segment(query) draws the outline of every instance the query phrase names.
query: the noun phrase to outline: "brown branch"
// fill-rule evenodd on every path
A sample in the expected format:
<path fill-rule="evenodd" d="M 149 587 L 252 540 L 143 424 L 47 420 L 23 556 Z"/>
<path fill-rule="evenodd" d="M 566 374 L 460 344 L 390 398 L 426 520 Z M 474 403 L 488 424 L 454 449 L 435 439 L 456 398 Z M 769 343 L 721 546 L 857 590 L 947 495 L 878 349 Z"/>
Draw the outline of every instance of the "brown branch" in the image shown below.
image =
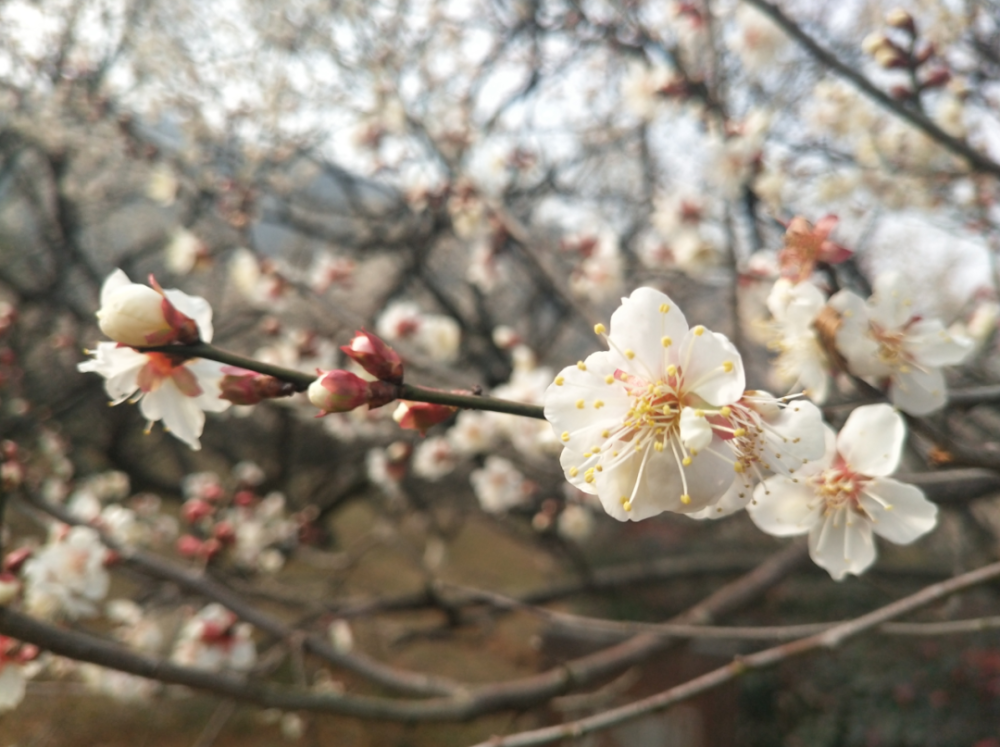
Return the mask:
<path fill-rule="evenodd" d="M 931 603 L 974 586 L 1000 577 L 1000 563 L 995 563 L 928 587 L 918 592 L 858 618 L 836 626 L 824 632 L 745 656 L 735 658 L 733 662 L 680 685 L 642 700 L 589 717 L 561 725 L 524 732 L 506 737 L 496 736 L 475 747 L 532 747 L 565 739 L 575 739 L 650 714 L 708 691 L 734 679 L 748 671 L 768 668 L 817 649 L 832 649 L 851 638 L 878 627 L 892 619 L 912 612 Z"/>
<path fill-rule="evenodd" d="M 963 159 L 976 171 L 1000 176 L 1000 164 L 974 149 L 966 142 L 949 134 L 936 123 L 920 111 L 905 106 L 874 85 L 868 78 L 841 61 L 832 53 L 822 47 L 795 22 L 779 8 L 766 0 L 743 0 L 764 14 L 804 48 L 817 61 L 851 83 L 872 100 L 918 129 L 947 150 Z"/>

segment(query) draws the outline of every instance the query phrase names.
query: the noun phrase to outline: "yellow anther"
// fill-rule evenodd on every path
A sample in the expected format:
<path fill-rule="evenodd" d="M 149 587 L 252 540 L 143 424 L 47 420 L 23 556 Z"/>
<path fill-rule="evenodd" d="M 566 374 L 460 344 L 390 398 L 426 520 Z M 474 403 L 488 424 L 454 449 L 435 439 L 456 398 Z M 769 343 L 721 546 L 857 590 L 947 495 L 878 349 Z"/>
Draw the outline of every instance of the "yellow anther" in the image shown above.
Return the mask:
<path fill-rule="evenodd" d="M 601 452 L 601 450 L 600 446 L 595 446 L 591 449 L 592 453 L 596 454 Z"/>
<path fill-rule="evenodd" d="M 569 476 L 572 477 L 577 477 L 579 473 L 579 471 L 577 467 L 571 467 L 568 471 Z"/>
<path fill-rule="evenodd" d="M 597 465 L 595 468 L 597 472 L 601 472 L 603 471 L 603 467 L 601 465 Z"/>
<path fill-rule="evenodd" d="M 705 331 L 705 327 L 701 325 L 697 325 L 692 331 L 695 336 L 702 336 Z"/>
<path fill-rule="evenodd" d="M 738 438 L 742 437 L 746 435 L 746 430 L 743 428 L 737 428 L 736 430 L 735 428 L 733 435 Z"/>
<path fill-rule="evenodd" d="M 557 386 L 561 386 L 563 385 L 565 381 L 564 377 L 560 376 L 559 376 L 555 378 L 554 382 Z"/>
<path fill-rule="evenodd" d="M 670 309 L 670 305 L 666 303 L 662 303 L 659 307 L 659 311 L 662 313 L 668 313 Z"/>
<path fill-rule="evenodd" d="M 625 504 L 629 502 L 629 497 L 624 495 L 620 497 L 620 503 L 624 506 Z"/>
<path fill-rule="evenodd" d="M 630 349 L 626 349 L 624 352 L 625 356 L 630 360 L 634 359 L 635 355 L 634 351 Z"/>
<path fill-rule="evenodd" d="M 567 432 L 563 432 L 560 437 L 561 439 L 564 443 L 569 441 L 570 439 L 570 435 L 568 431 Z"/>
<path fill-rule="evenodd" d="M 615 379 L 614 380 L 614 375 L 610 374 L 605 377 L 605 380 L 606 384 L 613 384 Z"/>
<path fill-rule="evenodd" d="M 667 374 L 670 376 L 675 376 L 677 372 L 677 368 L 675 364 L 670 364 L 667 368 Z"/>
<path fill-rule="evenodd" d="M 705 416 L 705 412 L 697 408 L 694 412 L 695 416 L 700 418 L 704 418 Z"/>
<path fill-rule="evenodd" d="M 665 449 L 663 442 L 658 441 L 654 443 L 654 447 L 655 451 L 660 452 L 661 452 Z"/>
<path fill-rule="evenodd" d="M 609 438 L 610 434 L 610 431 L 606 429 L 601 434 L 602 438 Z"/>
<path fill-rule="evenodd" d="M 666 404 L 662 406 L 661 410 L 664 415 L 668 415 L 672 413 L 672 409 L 671 405 L 667 404 Z"/>
<path fill-rule="evenodd" d="M 583 399 L 581 399 L 576 402 L 576 408 L 579 409 L 584 409 L 585 405 L 585 403 Z"/>
<path fill-rule="evenodd" d="M 722 416 L 726 418 L 730 417 L 731 413 L 731 409 L 727 406 L 723 406 L 719 411 Z"/>
<path fill-rule="evenodd" d="M 588 483 L 592 483 L 596 480 L 593 476 L 593 475 L 589 475 L 585 477 L 585 482 Z"/>
<path fill-rule="evenodd" d="M 690 504 L 691 500 L 691 499 L 690 495 L 686 494 L 682 494 L 680 498 L 682 504 L 686 505 Z"/>
<path fill-rule="evenodd" d="M 723 370 L 728 373 L 733 371 L 734 365 L 732 361 L 725 361 L 722 365 Z"/>
<path fill-rule="evenodd" d="M 583 456 L 585 459 L 589 459 L 592 455 L 592 452 L 588 451 L 586 452 L 584 452 Z"/>
<path fill-rule="evenodd" d="M 671 337 L 667 336 L 663 336 L 661 339 L 661 345 L 665 348 L 669 347 L 672 343 Z"/>
<path fill-rule="evenodd" d="M 605 403 L 601 400 L 595 400 L 594 405 L 595 409 L 599 409 L 604 406 Z"/>
<path fill-rule="evenodd" d="M 742 462 L 738 461 L 734 463 L 734 471 L 737 473 L 743 473 L 745 468 Z"/>
<path fill-rule="evenodd" d="M 603 324 L 599 323 L 594 326 L 594 333 L 598 335 L 602 335 L 606 333 L 606 328 Z"/>
<path fill-rule="evenodd" d="M 620 453 L 616 450 L 612 452 L 612 457 L 617 457 L 619 454 Z"/>
<path fill-rule="evenodd" d="M 586 470 L 585 475 L 588 476 L 592 476 L 594 472 L 594 468 L 590 468 Z"/>
<path fill-rule="evenodd" d="M 682 461 L 682 465 L 686 467 L 687 466 L 691 466 L 689 465 L 693 462 L 690 456 L 685 456 Z"/>
<path fill-rule="evenodd" d="M 586 365 L 583 361 L 578 361 L 576 365 L 578 369 L 582 371 L 586 371 L 587 370 Z"/>
<path fill-rule="evenodd" d="M 631 501 L 626 500 L 622 505 L 623 509 L 627 512 L 630 512 L 632 508 L 632 504 Z"/>

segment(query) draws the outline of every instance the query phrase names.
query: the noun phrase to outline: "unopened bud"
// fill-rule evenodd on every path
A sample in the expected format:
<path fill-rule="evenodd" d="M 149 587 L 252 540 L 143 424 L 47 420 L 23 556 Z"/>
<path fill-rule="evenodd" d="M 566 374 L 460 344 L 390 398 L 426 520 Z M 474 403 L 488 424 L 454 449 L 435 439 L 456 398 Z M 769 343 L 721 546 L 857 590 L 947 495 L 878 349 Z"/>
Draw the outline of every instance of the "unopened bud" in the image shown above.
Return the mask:
<path fill-rule="evenodd" d="M 186 534 L 178 538 L 176 545 L 177 550 L 182 556 L 189 557 L 199 557 L 203 551 L 203 545 L 202 541 L 192 535 Z"/>
<path fill-rule="evenodd" d="M 403 380 L 403 364 L 399 355 L 380 338 L 364 330 L 356 331 L 354 338 L 349 345 L 341 346 L 341 350 L 365 370 L 381 381 L 385 381 L 397 384 L 401 384 Z"/>
<path fill-rule="evenodd" d="M 950 82 L 952 77 L 950 71 L 944 68 L 939 68 L 930 73 L 920 84 L 922 89 L 939 88 L 945 86 Z"/>
<path fill-rule="evenodd" d="M 253 405 L 267 399 L 289 396 L 295 393 L 294 385 L 271 376 L 235 367 L 223 367 L 224 375 L 220 381 L 220 397 L 238 405 Z"/>
<path fill-rule="evenodd" d="M 887 37 L 882 32 L 873 32 L 865 37 L 861 44 L 861 48 L 864 53 L 873 56 L 884 46 L 890 43 Z"/>
<path fill-rule="evenodd" d="M 211 515 L 214 511 L 213 506 L 207 501 L 195 498 L 188 501 L 182 506 L 181 514 L 184 521 L 190 524 L 194 524 Z"/>
<path fill-rule="evenodd" d="M 450 406 L 428 403 L 402 401 L 392 416 L 402 428 L 407 429 L 417 430 L 423 435 L 427 429 L 450 418 L 457 408 Z"/>
<path fill-rule="evenodd" d="M 224 544 L 230 544 L 235 541 L 236 536 L 235 529 L 232 523 L 228 521 L 222 521 L 217 523 L 213 529 L 213 535 L 218 541 Z"/>
<path fill-rule="evenodd" d="M 311 403 L 321 410 L 321 416 L 331 413 L 338 413 L 351 411 L 364 404 L 368 403 L 370 398 L 369 383 L 352 373 L 342 370 L 332 370 L 323 374 L 309 386 L 307 394 Z"/>
<path fill-rule="evenodd" d="M 97 313 L 98 324 L 102 332 L 116 342 L 133 346 L 157 345 L 172 342 L 192 343 L 199 341 L 199 332 L 195 321 L 178 311 L 167 298 L 151 275 L 152 287 L 131 282 L 122 270 L 116 270 L 104 283 L 101 293 L 101 306 Z"/>

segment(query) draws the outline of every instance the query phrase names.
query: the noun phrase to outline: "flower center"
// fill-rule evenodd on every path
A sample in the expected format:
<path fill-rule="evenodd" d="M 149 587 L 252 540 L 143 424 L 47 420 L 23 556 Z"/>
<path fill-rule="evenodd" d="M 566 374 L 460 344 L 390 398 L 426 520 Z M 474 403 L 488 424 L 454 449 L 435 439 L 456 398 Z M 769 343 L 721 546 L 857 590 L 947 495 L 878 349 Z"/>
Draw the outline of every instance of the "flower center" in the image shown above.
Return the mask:
<path fill-rule="evenodd" d="M 846 465 L 840 465 L 822 472 L 810 479 L 817 495 L 824 502 L 824 514 L 830 514 L 843 508 L 865 516 L 869 515 L 860 504 L 860 496 L 863 489 L 871 479 L 854 472 Z"/>
<path fill-rule="evenodd" d="M 872 322 L 871 327 L 871 334 L 879 346 L 877 354 L 879 359 L 882 363 L 903 373 L 908 371 L 912 360 L 903 348 L 904 333 L 900 331 L 891 332 L 883 329 Z"/>

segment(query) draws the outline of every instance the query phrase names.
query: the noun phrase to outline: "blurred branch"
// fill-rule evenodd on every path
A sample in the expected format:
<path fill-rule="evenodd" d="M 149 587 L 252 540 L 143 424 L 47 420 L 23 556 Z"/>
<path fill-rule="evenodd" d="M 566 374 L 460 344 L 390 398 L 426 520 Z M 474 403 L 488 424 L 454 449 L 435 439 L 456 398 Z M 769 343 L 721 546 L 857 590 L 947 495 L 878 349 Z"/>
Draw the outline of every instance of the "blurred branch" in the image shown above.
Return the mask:
<path fill-rule="evenodd" d="M 673 688 L 625 706 L 572 722 L 504 737 L 497 735 L 475 747 L 532 747 L 571 738 L 576 739 L 588 734 L 609 728 L 664 709 L 720 686 L 747 672 L 772 667 L 798 656 L 820 649 L 833 649 L 849 639 L 878 628 L 888 621 L 914 611 L 953 594 L 1000 577 L 1000 563 L 994 563 L 930 587 L 853 620 L 838 625 L 826 631 L 752 654 L 735 658 L 733 662 Z"/>
<path fill-rule="evenodd" d="M 947 150 L 964 159 L 974 170 L 1000 177 L 1000 164 L 974 149 L 966 142 L 949 134 L 936 123 L 920 111 L 907 107 L 874 85 L 868 78 L 841 61 L 831 52 L 823 48 L 795 22 L 786 15 L 781 9 L 765 0 L 743 0 L 767 16 L 797 42 L 817 61 L 851 83 L 868 97 L 924 133 Z"/>

